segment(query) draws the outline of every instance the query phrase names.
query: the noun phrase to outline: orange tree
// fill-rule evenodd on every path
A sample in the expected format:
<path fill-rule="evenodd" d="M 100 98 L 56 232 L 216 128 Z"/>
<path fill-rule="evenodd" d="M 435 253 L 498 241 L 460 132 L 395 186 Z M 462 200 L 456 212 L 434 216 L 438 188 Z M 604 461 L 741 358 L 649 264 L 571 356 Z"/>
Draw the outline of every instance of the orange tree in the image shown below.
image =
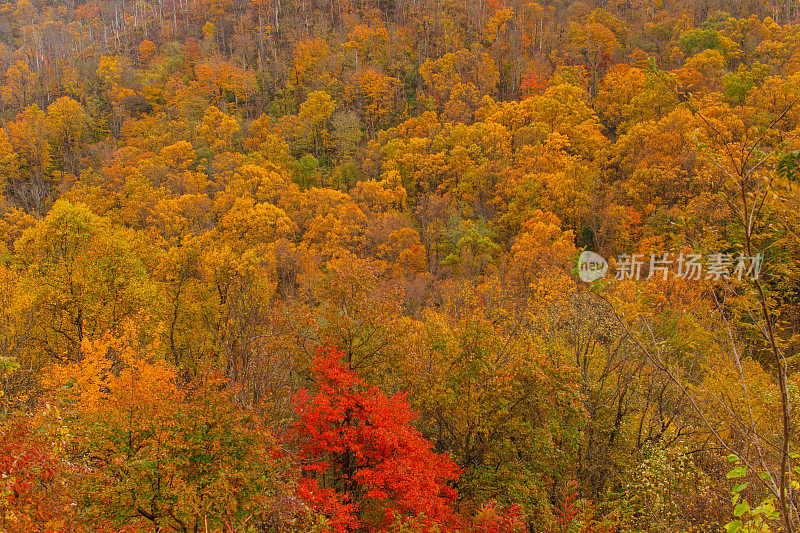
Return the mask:
<path fill-rule="evenodd" d="M 70 483 L 81 520 L 91 528 L 120 527 L 148 530 L 153 528 L 185 531 L 232 529 L 269 520 L 278 494 L 291 489 L 278 490 L 281 469 L 273 457 L 272 439 L 264 424 L 249 410 L 238 408 L 224 381 L 213 377 L 195 381 L 188 386 L 181 382 L 174 367 L 164 360 L 157 345 L 142 345 L 130 330 L 123 337 L 84 342 L 84 357 L 81 361 L 52 369 L 48 381 L 52 394 L 52 414 L 41 426 L 53 428 L 56 450 L 72 467 Z"/>

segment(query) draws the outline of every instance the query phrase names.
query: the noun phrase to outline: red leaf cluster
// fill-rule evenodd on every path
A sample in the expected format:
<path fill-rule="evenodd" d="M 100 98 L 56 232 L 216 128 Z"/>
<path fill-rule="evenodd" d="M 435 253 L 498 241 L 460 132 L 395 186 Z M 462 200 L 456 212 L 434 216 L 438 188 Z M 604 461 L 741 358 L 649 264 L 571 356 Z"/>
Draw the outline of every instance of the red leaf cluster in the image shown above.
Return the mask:
<path fill-rule="evenodd" d="M 330 517 L 337 532 L 348 531 L 361 527 L 377 530 L 387 527 L 398 515 L 424 517 L 427 524 L 445 524 L 453 519 L 452 503 L 457 493 L 447 484 L 459 478 L 459 467 L 446 455 L 434 453 L 431 444 L 411 424 L 415 417 L 403 393 L 389 396 L 373 386 L 368 388 L 364 381 L 342 364 L 342 354 L 334 347 L 317 351 L 312 368 L 319 391 L 313 395 L 305 389 L 296 395 L 298 420 L 294 428 L 301 458 L 307 477 L 301 480 L 299 495 L 316 509 Z"/>

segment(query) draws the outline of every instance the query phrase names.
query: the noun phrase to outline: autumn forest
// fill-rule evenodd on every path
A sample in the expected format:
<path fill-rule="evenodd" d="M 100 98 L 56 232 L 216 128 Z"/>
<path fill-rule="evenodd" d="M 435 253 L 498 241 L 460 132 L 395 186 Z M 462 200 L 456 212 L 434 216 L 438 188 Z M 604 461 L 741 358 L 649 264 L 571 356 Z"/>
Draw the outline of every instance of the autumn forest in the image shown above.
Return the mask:
<path fill-rule="evenodd" d="M 794 533 L 800 531 L 800 5 L 794 0 L 98 0 L 0 0 L 0 532 L 179 532 L 608 533 L 661 532 Z"/>

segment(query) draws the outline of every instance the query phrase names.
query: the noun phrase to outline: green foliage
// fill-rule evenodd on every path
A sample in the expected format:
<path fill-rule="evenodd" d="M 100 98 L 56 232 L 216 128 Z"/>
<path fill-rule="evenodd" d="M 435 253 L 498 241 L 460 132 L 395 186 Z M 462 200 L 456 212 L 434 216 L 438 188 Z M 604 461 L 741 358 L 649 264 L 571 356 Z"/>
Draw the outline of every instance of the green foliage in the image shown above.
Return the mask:
<path fill-rule="evenodd" d="M 748 475 L 748 468 L 740 463 L 740 459 L 735 455 L 731 454 L 727 460 L 737 465 L 725 475 L 729 479 L 737 480 L 737 483 L 733 488 L 731 501 L 734 506 L 733 513 L 735 519 L 724 525 L 724 533 L 770 533 L 772 524 L 781 518 L 776 508 L 776 499 L 774 495 L 769 495 L 753 508 L 743 495 L 745 490 L 749 487 L 749 482 L 738 483 L 738 481 Z"/>
<path fill-rule="evenodd" d="M 732 73 L 726 74 L 723 78 L 725 96 L 730 103 L 741 106 L 752 89 L 762 83 L 766 77 L 769 71 L 769 67 L 760 63 L 756 62 L 748 69 L 742 65 L 736 73 Z"/>
<path fill-rule="evenodd" d="M 792 151 L 794 152 L 789 152 L 781 156 L 775 169 L 778 175 L 787 180 L 793 181 L 798 179 L 798 169 L 800 169 L 800 151 Z"/>
<path fill-rule="evenodd" d="M 722 43 L 721 37 L 717 31 L 712 29 L 693 29 L 682 33 L 679 38 L 680 47 L 684 55 L 688 57 L 708 49 L 718 49 Z"/>
<path fill-rule="evenodd" d="M 640 516 L 637 524 L 647 531 L 688 531 L 693 524 L 687 520 L 686 510 L 693 506 L 695 499 L 706 499 L 711 497 L 711 479 L 695 462 L 693 457 L 680 448 L 668 448 L 656 445 L 645 447 L 643 456 L 630 474 L 630 479 L 625 486 L 625 493 Z M 710 529 L 714 528 L 713 517 L 708 517 L 710 523 L 702 525 Z"/>
<path fill-rule="evenodd" d="M 300 187 L 304 189 L 318 185 L 318 177 L 319 162 L 312 154 L 307 154 L 290 164 L 293 173 L 293 177 Z"/>

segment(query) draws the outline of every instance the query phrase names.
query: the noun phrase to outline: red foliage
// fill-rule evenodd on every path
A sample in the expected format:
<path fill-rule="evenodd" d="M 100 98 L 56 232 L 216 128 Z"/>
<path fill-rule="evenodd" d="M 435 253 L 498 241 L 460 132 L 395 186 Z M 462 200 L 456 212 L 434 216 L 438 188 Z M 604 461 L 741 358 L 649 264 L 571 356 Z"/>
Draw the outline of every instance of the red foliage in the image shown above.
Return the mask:
<path fill-rule="evenodd" d="M 184 43 L 184 55 L 186 62 L 187 68 L 194 68 L 198 62 L 202 59 L 203 55 L 202 51 L 198 43 L 194 39 L 190 38 Z"/>
<path fill-rule="evenodd" d="M 2 512 L 0 529 L 11 531 L 41 530 L 48 531 L 69 531 L 74 529 L 64 512 L 68 507 L 67 490 L 63 483 L 62 463 L 54 456 L 48 443 L 36 434 L 29 421 L 24 416 L 8 420 L 0 428 L 0 512 Z"/>
<path fill-rule="evenodd" d="M 427 525 L 448 523 L 453 519 L 452 506 L 456 493 L 447 483 L 458 478 L 459 470 L 449 457 L 433 452 L 431 444 L 411 425 L 414 416 L 404 395 L 387 396 L 375 387 L 367 387 L 361 379 L 342 364 L 342 352 L 331 347 L 316 352 L 312 369 L 319 391 L 313 396 L 304 389 L 296 397 L 299 418 L 294 427 L 306 475 L 313 475 L 301 481 L 299 495 L 318 511 L 329 515 L 337 532 L 349 531 L 364 526 L 371 530 L 387 527 L 396 515 L 417 516 L 424 515 Z"/>
<path fill-rule="evenodd" d="M 577 497 L 577 492 L 574 484 L 569 484 L 567 488 L 562 492 L 562 499 L 559 501 L 559 505 L 556 509 L 558 513 L 556 520 L 562 531 L 566 531 L 579 512 L 579 510 L 576 505 Z"/>
<path fill-rule="evenodd" d="M 525 530 L 525 524 L 523 518 L 523 512 L 521 506 L 517 504 L 513 504 L 503 508 L 495 501 L 490 501 L 483 503 L 473 520 L 473 527 L 468 530 L 478 533 L 517 533 Z"/>
<path fill-rule="evenodd" d="M 535 71 L 529 71 L 522 79 L 519 90 L 520 96 L 522 98 L 526 98 L 536 94 L 541 94 L 547 87 L 548 83 L 546 78 L 544 78 Z"/>

